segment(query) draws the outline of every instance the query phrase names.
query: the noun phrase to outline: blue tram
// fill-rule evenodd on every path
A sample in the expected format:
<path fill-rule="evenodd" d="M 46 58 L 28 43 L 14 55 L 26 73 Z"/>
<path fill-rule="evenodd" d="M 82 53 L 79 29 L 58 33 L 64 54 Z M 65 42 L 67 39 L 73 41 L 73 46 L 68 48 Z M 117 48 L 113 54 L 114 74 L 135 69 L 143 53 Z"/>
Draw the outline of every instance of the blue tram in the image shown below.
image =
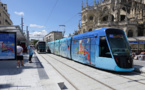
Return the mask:
<path fill-rule="evenodd" d="M 35 47 L 38 53 L 46 53 L 46 43 L 43 41 L 38 41 L 35 45 Z"/>
<path fill-rule="evenodd" d="M 112 28 L 102 28 L 89 32 L 87 32 L 82 34 L 76 35 L 72 37 L 64 38 L 56 41 L 50 42 L 48 44 L 52 53 L 68 58 L 73 60 L 99 68 L 109 70 L 121 72 L 127 72 L 132 71 L 134 70 L 133 65 L 133 60 L 131 56 L 132 53 L 131 52 L 130 48 L 129 43 L 125 34 L 123 30 Z"/>

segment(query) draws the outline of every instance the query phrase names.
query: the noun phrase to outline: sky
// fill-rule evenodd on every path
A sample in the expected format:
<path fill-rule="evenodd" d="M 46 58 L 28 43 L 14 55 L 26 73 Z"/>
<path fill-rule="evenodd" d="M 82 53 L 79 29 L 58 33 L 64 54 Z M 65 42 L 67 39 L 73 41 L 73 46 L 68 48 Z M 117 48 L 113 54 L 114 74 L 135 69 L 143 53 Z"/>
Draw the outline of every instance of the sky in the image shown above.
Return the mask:
<path fill-rule="evenodd" d="M 14 26 L 15 25 L 20 25 L 21 23 L 21 17 L 23 16 L 24 27 L 23 27 L 25 32 L 26 28 L 27 25 L 30 34 L 30 38 L 33 39 L 37 39 L 41 38 L 41 39 L 47 34 L 52 31 L 64 31 L 65 29 L 65 37 L 69 35 L 70 34 L 74 34 L 72 33 L 76 30 L 78 30 L 78 25 L 81 19 L 81 11 L 82 1 L 83 1 L 84 6 L 86 6 L 86 0 L 5 0 L 1 0 L 2 3 L 7 4 L 8 13 L 10 14 L 10 18 L 12 21 Z M 88 0 L 89 5 L 93 5 L 94 1 L 95 0 Z M 65 25 L 65 27 L 61 26 L 58 25 Z"/>

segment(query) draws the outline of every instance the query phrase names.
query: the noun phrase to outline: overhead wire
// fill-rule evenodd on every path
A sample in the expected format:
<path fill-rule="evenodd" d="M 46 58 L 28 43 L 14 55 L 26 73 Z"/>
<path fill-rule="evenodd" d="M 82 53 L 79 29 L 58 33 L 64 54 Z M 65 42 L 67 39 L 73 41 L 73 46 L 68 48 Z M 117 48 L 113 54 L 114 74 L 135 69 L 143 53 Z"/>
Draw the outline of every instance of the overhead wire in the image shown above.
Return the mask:
<path fill-rule="evenodd" d="M 48 16 L 46 23 L 44 25 L 45 27 L 47 23 L 53 12 L 59 0 L 56 0 L 56 1 L 51 11 L 50 10 L 50 14 Z"/>
<path fill-rule="evenodd" d="M 53 12 L 59 0 L 57 0 L 54 5 L 49 15 L 48 16 L 47 20 L 45 24 L 45 27 L 47 23 Z M 75 17 L 80 13 L 77 13 L 70 18 L 64 22 L 64 26 L 67 22 L 68 23 Z M 91 5 L 93 2 L 92 0 Z"/>
<path fill-rule="evenodd" d="M 78 15 L 80 13 L 76 13 L 76 14 L 66 21 L 65 21 L 64 25 L 65 24 L 71 21 L 74 17 Z M 92 4 L 93 4 L 94 1 L 93 1 L 91 2 L 89 3 Z"/>

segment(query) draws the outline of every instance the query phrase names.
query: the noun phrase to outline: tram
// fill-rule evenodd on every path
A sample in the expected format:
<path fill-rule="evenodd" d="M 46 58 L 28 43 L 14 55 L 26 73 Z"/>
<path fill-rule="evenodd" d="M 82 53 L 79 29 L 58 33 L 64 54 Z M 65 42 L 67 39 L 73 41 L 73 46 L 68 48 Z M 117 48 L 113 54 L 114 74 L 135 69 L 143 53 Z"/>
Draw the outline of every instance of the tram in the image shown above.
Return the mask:
<path fill-rule="evenodd" d="M 35 45 L 35 49 L 36 49 L 38 53 L 45 53 L 46 51 L 46 43 L 43 41 L 38 41 Z"/>
<path fill-rule="evenodd" d="M 120 72 L 129 72 L 134 70 L 133 65 L 132 53 L 131 51 L 127 37 L 123 30 L 114 28 L 101 28 L 92 31 L 70 37 L 65 38 L 47 43 L 50 49 L 51 53 L 65 57 L 81 63 L 86 64 L 102 69 Z"/>

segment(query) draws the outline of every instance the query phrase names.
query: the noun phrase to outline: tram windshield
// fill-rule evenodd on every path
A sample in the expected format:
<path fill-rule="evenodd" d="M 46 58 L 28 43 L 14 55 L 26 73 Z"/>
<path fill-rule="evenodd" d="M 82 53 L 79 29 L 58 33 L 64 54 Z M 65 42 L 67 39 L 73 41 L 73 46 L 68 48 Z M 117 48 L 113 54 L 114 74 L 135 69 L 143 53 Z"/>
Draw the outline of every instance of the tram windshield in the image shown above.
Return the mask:
<path fill-rule="evenodd" d="M 39 42 L 39 49 L 45 49 L 45 42 Z"/>
<path fill-rule="evenodd" d="M 122 56 L 126 56 L 131 55 L 130 47 L 128 42 L 127 39 L 126 35 L 125 35 L 124 31 L 116 29 L 111 29 L 113 30 L 106 30 L 107 37 L 109 42 L 110 47 L 113 55 Z"/>

